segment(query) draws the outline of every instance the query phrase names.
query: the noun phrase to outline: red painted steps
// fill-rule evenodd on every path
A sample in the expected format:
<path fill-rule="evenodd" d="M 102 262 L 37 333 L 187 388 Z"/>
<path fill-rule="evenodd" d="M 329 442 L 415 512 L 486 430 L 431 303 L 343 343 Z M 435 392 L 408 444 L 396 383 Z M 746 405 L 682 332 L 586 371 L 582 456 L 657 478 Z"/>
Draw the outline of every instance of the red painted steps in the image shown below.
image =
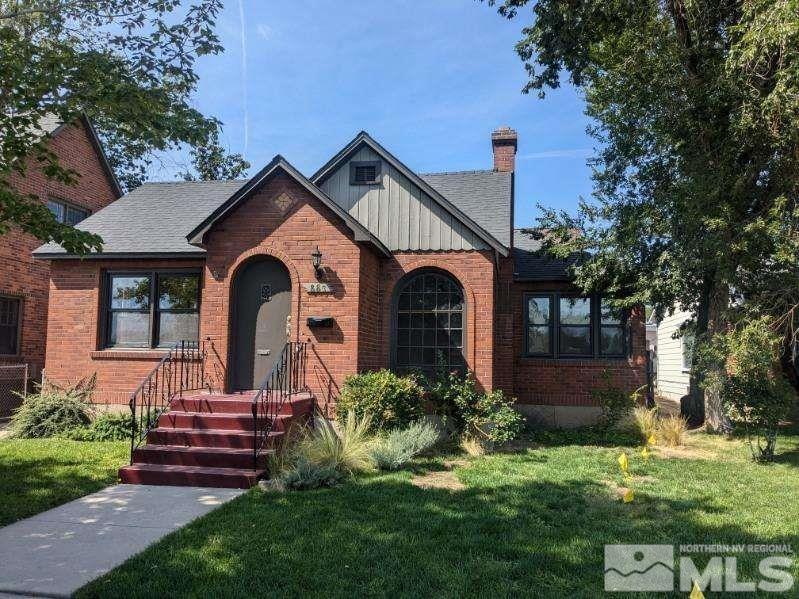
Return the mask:
<path fill-rule="evenodd" d="M 148 432 L 146 443 L 135 450 L 132 456 L 132 465 L 120 468 L 119 475 L 122 482 L 135 484 L 184 485 L 235 488 L 249 488 L 265 471 L 267 458 L 292 424 L 306 422 L 312 416 L 314 400 L 310 393 L 299 393 L 285 401 L 266 442 L 268 448 L 259 457 L 258 465 L 253 464 L 253 429 L 252 400 L 254 392 L 222 395 L 202 394 L 173 399 L 170 410 L 160 416 L 156 427 Z"/>

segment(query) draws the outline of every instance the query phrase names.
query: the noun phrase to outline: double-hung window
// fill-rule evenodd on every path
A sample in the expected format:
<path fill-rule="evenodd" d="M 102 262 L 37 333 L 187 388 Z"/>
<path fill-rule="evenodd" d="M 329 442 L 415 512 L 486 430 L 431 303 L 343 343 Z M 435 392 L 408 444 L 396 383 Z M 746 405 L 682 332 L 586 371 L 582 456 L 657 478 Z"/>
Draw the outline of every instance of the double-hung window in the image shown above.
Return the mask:
<path fill-rule="evenodd" d="M 86 218 L 90 215 L 90 211 L 86 209 L 78 207 L 63 201 L 50 199 L 46 204 L 55 217 L 58 222 L 68 224 L 74 226 Z"/>
<path fill-rule="evenodd" d="M 626 321 L 623 312 L 613 307 L 604 299 L 597 296 L 586 297 L 556 292 L 524 295 L 525 338 L 524 354 L 528 356 L 541 356 L 561 358 L 589 358 L 622 357 L 626 355 Z"/>
<path fill-rule="evenodd" d="M 197 341 L 199 333 L 199 315 L 200 289 L 199 272 L 148 271 L 144 272 L 109 273 L 107 277 L 105 347 L 139 347 L 143 348 L 170 347 L 181 341 Z"/>
<path fill-rule="evenodd" d="M 18 355 L 19 351 L 21 308 L 22 299 L 14 297 L 0 296 L 0 355 Z"/>

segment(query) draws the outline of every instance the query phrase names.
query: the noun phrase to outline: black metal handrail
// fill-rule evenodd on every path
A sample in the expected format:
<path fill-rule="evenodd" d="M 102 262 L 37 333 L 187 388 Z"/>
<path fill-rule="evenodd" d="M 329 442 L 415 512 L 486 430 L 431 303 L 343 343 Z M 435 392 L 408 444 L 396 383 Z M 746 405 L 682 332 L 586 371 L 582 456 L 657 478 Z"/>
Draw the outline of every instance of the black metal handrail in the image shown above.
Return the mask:
<path fill-rule="evenodd" d="M 269 434 L 274 429 L 274 424 L 281 411 L 285 401 L 293 395 L 307 389 L 306 380 L 306 342 L 287 342 L 284 346 L 279 357 L 267 375 L 263 380 L 259 389 L 252 402 L 253 428 L 253 469 L 258 469 L 258 459 L 266 446 Z"/>
<path fill-rule="evenodd" d="M 156 426 L 159 416 L 168 409 L 172 400 L 176 397 L 181 397 L 185 391 L 207 389 L 210 393 L 211 387 L 206 367 L 209 348 L 205 341 L 181 341 L 168 351 L 131 395 L 129 403 L 132 416 L 131 435 L 131 462 L 136 448 L 141 445 L 150 430 Z"/>

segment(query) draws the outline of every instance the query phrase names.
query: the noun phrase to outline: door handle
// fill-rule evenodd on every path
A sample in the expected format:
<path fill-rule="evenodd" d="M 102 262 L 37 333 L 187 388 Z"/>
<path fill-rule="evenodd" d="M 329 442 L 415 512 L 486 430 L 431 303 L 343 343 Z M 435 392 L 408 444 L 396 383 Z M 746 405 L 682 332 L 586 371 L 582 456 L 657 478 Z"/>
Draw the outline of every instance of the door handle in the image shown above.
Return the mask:
<path fill-rule="evenodd" d="M 258 349 L 256 353 L 261 356 L 268 356 L 271 354 L 271 350 L 269 349 Z"/>

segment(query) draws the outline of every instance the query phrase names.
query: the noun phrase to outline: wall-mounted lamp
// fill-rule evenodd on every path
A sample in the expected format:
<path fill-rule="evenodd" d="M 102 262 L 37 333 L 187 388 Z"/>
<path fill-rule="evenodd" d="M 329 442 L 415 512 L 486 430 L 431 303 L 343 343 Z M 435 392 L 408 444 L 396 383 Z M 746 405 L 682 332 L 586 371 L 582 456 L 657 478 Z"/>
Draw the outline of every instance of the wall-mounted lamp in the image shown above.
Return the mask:
<path fill-rule="evenodd" d="M 313 267 L 316 273 L 320 275 L 321 268 L 322 254 L 317 244 L 315 250 L 311 254 Z"/>

